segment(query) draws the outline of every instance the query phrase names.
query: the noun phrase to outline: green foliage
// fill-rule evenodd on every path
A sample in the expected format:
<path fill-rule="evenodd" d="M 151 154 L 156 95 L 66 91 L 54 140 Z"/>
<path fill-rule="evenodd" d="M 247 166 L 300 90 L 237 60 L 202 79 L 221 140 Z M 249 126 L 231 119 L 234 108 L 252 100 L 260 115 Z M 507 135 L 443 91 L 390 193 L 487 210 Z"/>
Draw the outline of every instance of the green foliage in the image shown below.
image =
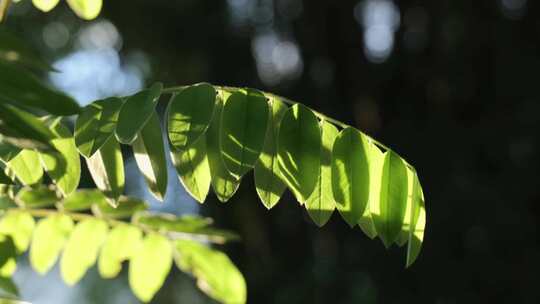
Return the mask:
<path fill-rule="evenodd" d="M 64 246 L 74 226 L 73 220 L 68 215 L 62 214 L 53 214 L 38 222 L 34 231 L 30 248 L 30 262 L 32 266 L 38 273 L 43 274 L 47 273 L 52 268 L 56 262 L 60 253 Z"/>

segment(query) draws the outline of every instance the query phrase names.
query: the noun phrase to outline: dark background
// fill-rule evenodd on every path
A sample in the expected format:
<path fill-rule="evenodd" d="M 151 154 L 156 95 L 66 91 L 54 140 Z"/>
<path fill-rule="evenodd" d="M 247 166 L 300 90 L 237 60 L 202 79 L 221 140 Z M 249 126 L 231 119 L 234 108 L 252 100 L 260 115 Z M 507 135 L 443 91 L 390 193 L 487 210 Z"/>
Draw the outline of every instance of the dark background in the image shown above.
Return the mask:
<path fill-rule="evenodd" d="M 214 217 L 218 225 L 239 231 L 244 241 L 224 247 L 248 280 L 248 303 L 539 303 L 540 246 L 538 232 L 540 193 L 538 189 L 540 110 L 538 76 L 540 72 L 540 13 L 537 1 L 515 0 L 485 1 L 455 0 L 393 2 L 399 13 L 399 24 L 395 28 L 391 53 L 379 62 L 372 62 L 365 52 L 364 25 L 355 18 L 354 10 L 361 1 L 338 0 L 246 0 L 216 1 L 189 0 L 109 1 L 105 2 L 101 16 L 115 25 L 123 40 L 121 55 L 135 49 L 145 53 L 152 68 L 145 82 L 162 81 L 168 86 L 206 81 L 217 84 L 254 87 L 283 95 L 361 129 L 391 147 L 417 168 L 426 198 L 427 224 L 423 250 L 415 265 L 405 270 L 405 249 L 394 247 L 386 251 L 379 240 L 371 241 L 357 228 L 351 230 L 336 212 L 322 229 L 317 228 L 289 192 L 272 211 L 267 211 L 258 200 L 250 174 L 246 176 L 238 193 L 227 204 L 222 204 L 212 195 L 202 208 L 201 213 Z M 270 31 L 299 48 L 302 64 L 300 72 L 273 82 L 262 81 L 252 43 L 257 36 Z M 43 55 L 52 60 L 70 51 L 70 45 L 55 51 L 40 46 L 38 31 L 49 20 L 72 22 L 74 29 L 86 23 L 75 18 L 63 3 L 47 16 L 32 8 L 8 20 L 8 25 L 37 45 Z M 175 290 L 180 282 L 190 279 L 176 271 L 155 298 L 154 303 L 176 303 Z M 89 298 L 98 298 L 104 283 L 87 283 Z M 231 2 L 248 8 L 239 19 L 234 19 Z"/>

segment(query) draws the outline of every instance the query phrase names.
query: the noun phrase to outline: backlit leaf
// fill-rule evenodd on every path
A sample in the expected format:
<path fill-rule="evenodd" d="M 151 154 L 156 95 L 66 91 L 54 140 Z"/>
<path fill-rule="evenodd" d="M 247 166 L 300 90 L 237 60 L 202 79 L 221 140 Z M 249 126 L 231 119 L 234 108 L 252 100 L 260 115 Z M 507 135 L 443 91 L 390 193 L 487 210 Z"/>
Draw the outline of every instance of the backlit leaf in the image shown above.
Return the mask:
<path fill-rule="evenodd" d="M 98 252 L 107 235 L 108 230 L 108 226 L 103 220 L 91 218 L 82 221 L 74 228 L 65 246 L 60 263 L 60 269 L 63 280 L 69 285 L 74 285 L 83 277 L 86 272 L 96 261 Z"/>
<path fill-rule="evenodd" d="M 162 87 L 162 83 L 156 83 L 148 89 L 139 92 L 129 97 L 122 106 L 119 114 L 115 134 L 120 143 L 126 144 L 130 144 L 134 142 L 138 134 L 154 114 L 155 112 L 155 107 L 161 94 Z"/>
<path fill-rule="evenodd" d="M 43 171 L 40 160 L 39 155 L 36 151 L 32 150 L 28 150 L 24 149 L 17 156 L 12 159 L 7 163 L 7 167 L 11 170 L 20 182 L 25 185 L 32 185 L 40 182 L 43 175 Z"/>
<path fill-rule="evenodd" d="M 122 152 L 119 144 L 114 136 L 111 136 L 99 150 L 91 157 L 86 159 L 87 166 L 97 188 L 104 192 L 105 195 L 113 201 L 114 205 L 116 200 L 121 196 L 124 190 L 125 180 L 124 166 Z"/>
<path fill-rule="evenodd" d="M 32 0 L 33 5 L 38 9 L 44 12 L 48 12 L 52 10 L 59 2 L 61 0 Z"/>
<path fill-rule="evenodd" d="M 280 176 L 277 154 L 277 137 L 280 123 L 283 116 L 287 109 L 287 107 L 282 101 L 277 98 L 272 96 L 271 101 L 272 107 L 267 130 L 265 143 L 261 154 L 254 168 L 254 177 L 257 193 L 264 206 L 269 209 L 277 204 L 286 187 Z"/>
<path fill-rule="evenodd" d="M 105 195 L 100 191 L 96 189 L 81 189 L 74 192 L 67 197 L 62 201 L 62 206 L 64 210 L 71 211 L 77 211 L 90 209 L 93 204 L 108 204 Z"/>
<path fill-rule="evenodd" d="M 19 191 L 16 196 L 16 200 L 23 206 L 26 208 L 39 208 L 51 206 L 55 204 L 59 200 L 57 196 L 55 191 L 45 186 L 41 186 L 37 188 L 24 188 Z"/>
<path fill-rule="evenodd" d="M 362 217 L 367 206 L 369 195 L 369 170 L 367 154 L 366 139 L 359 131 L 350 127 L 341 131 L 335 141 L 332 154 L 332 188 L 337 208 L 340 213 L 349 226 L 354 227 Z"/>
<path fill-rule="evenodd" d="M 99 214 L 106 218 L 115 219 L 119 219 L 128 218 L 139 211 L 143 211 L 148 209 L 148 205 L 144 201 L 137 198 L 126 196 L 122 196 L 118 198 L 117 207 L 113 207 L 109 204 L 104 202 L 98 202 L 91 207 L 95 214 Z"/>
<path fill-rule="evenodd" d="M 209 191 L 211 180 L 211 176 L 206 149 L 206 136 L 204 135 L 188 148 L 182 152 L 176 151 L 175 152 L 171 146 L 171 157 L 182 184 L 188 193 L 196 200 L 201 203 L 204 202 Z"/>
<path fill-rule="evenodd" d="M 25 252 L 27 249 L 35 226 L 35 222 L 33 217 L 29 213 L 22 210 L 9 210 L 0 220 L 0 234 L 8 235 L 12 238 L 16 248 L 19 253 Z"/>
<path fill-rule="evenodd" d="M 123 103 L 121 99 L 116 97 L 112 97 L 104 100 L 98 100 L 84 107 L 81 113 L 78 117 L 75 126 L 75 141 L 78 149 L 81 154 L 86 157 L 90 157 L 106 143 L 113 134 L 115 130 L 119 113 Z"/>
<path fill-rule="evenodd" d="M 102 0 L 67 0 L 67 2 L 70 7 L 76 14 L 78 16 L 83 19 L 87 20 L 91 20 L 97 17 L 101 11 L 102 5 Z"/>
<path fill-rule="evenodd" d="M 278 158 L 281 174 L 290 190 L 294 193 L 298 201 L 303 204 L 315 189 L 319 176 L 321 145 L 321 133 L 318 121 L 314 113 L 308 108 L 300 104 L 296 104 L 288 109 L 281 121 L 278 137 Z"/>
<path fill-rule="evenodd" d="M 394 152 L 390 150 L 385 153 L 381 183 L 381 191 L 379 204 L 375 204 L 371 210 L 374 223 L 378 234 L 386 247 L 389 247 L 398 237 L 402 227 L 406 209 L 408 181 L 406 167 L 402 159 Z"/>
<path fill-rule="evenodd" d="M 361 229 L 368 237 L 372 239 L 376 237 L 377 233 L 372 217 L 371 210 L 374 206 L 379 204 L 382 175 L 382 168 L 384 160 L 384 153 L 370 141 L 367 146 L 369 154 L 368 158 L 370 175 L 369 186 L 369 201 L 363 214 L 358 223 L 358 224 Z"/>
<path fill-rule="evenodd" d="M 234 177 L 239 178 L 249 171 L 253 167 L 259 156 L 263 148 L 267 127 L 269 108 L 266 98 L 263 94 L 255 90 L 249 89 L 245 91 L 238 91 L 229 96 L 224 105 L 221 116 L 222 116 L 220 137 L 222 156 L 225 166 Z"/>
<path fill-rule="evenodd" d="M 132 145 L 133 150 L 136 162 L 141 173 L 142 173 L 151 192 L 158 200 L 163 201 L 167 188 L 167 177 L 168 179 L 167 167 L 160 123 L 157 113 L 155 111 L 142 130 L 140 131 Z"/>
<path fill-rule="evenodd" d="M 139 248 L 142 240 L 142 231 L 137 227 L 127 224 L 122 224 L 113 228 L 110 232 L 101 250 L 98 260 L 98 267 L 100 275 L 104 278 L 112 278 L 118 275 L 122 267 L 122 262 L 132 257 Z"/>
<path fill-rule="evenodd" d="M 332 148 L 335 140 L 339 132 L 337 128 L 327 121 L 323 120 L 321 123 L 322 143 L 320 154 L 320 160 L 321 164 L 319 170 L 319 177 L 315 189 L 305 202 L 305 206 L 311 219 L 320 227 L 324 225 L 330 218 L 335 208 L 336 204 L 333 196 L 332 187 Z"/>
<path fill-rule="evenodd" d="M 30 248 L 30 262 L 35 271 L 41 274 L 45 274 L 53 267 L 57 260 L 59 255 L 65 244 L 74 226 L 72 219 L 68 216 L 60 213 L 48 217 L 39 221 L 34 231 Z"/>
<path fill-rule="evenodd" d="M 168 107 L 167 114 L 168 136 L 173 149 L 179 151 L 183 151 L 192 146 L 207 130 L 212 119 L 216 102 L 216 92 L 213 86 L 204 83 L 191 86 L 182 90 L 182 91 L 172 97 Z"/>
<path fill-rule="evenodd" d="M 425 202 L 422 188 L 417 175 L 415 173 L 414 178 L 412 198 L 416 203 L 413 203 L 413 210 L 411 214 L 411 225 L 412 229 L 409 230 L 409 237 L 408 241 L 407 254 L 406 267 L 411 266 L 417 258 L 420 252 L 422 245 L 424 236 L 424 232 L 426 223 L 426 217 Z"/>
<path fill-rule="evenodd" d="M 129 284 L 137 298 L 144 302 L 149 302 L 163 284 L 172 266 L 172 247 L 168 239 L 158 234 L 148 234 L 144 239 L 136 252 L 132 255 L 129 266 Z"/>
<path fill-rule="evenodd" d="M 246 303 L 247 292 L 245 279 L 240 272 L 227 256 L 221 252 L 207 247 L 199 243 L 191 241 L 179 240 L 176 244 L 177 255 L 175 255 L 175 262 L 178 268 L 185 272 L 191 273 L 196 278 L 198 287 L 209 296 L 222 303 L 228 303 L 235 304 Z"/>

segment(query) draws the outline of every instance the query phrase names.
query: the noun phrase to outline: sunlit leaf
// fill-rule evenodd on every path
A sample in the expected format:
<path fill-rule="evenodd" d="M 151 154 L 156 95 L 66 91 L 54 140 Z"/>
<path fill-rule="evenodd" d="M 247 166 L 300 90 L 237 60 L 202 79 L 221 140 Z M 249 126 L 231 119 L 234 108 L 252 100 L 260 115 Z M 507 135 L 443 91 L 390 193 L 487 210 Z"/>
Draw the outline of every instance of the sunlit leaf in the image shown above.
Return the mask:
<path fill-rule="evenodd" d="M 211 175 L 211 185 L 219 201 L 224 202 L 228 201 L 234 194 L 237 190 L 241 181 L 232 176 L 225 166 L 221 154 L 219 137 L 221 121 L 221 115 L 223 107 L 223 101 L 231 94 L 220 89 L 212 122 L 206 133 L 207 145 L 207 154 Z"/>
<path fill-rule="evenodd" d="M 22 210 L 9 210 L 0 220 L 0 234 L 8 235 L 12 238 L 16 248 L 19 253 L 25 252 L 27 249 L 35 226 L 35 222 L 33 217 L 27 212 Z"/>
<path fill-rule="evenodd" d="M 19 191 L 16 196 L 16 200 L 23 206 L 26 208 L 39 208 L 51 206 L 55 204 L 59 200 L 54 190 L 49 188 L 45 186 L 41 186 L 37 188 L 24 188 Z"/>
<path fill-rule="evenodd" d="M 104 278 L 112 278 L 118 275 L 122 267 L 122 262 L 132 257 L 139 248 L 142 240 L 142 231 L 138 228 L 134 226 L 126 224 L 122 224 L 113 228 L 110 232 L 101 250 L 98 260 L 98 267 L 100 275 Z"/>
<path fill-rule="evenodd" d="M 112 97 L 102 100 L 96 101 L 84 107 L 81 113 L 76 120 L 74 136 L 77 147 L 80 153 L 86 157 L 90 157 L 106 143 L 114 133 L 116 126 L 120 110 L 123 103 L 122 99 L 116 97 Z"/>
<path fill-rule="evenodd" d="M 406 167 L 407 173 L 407 199 L 406 203 L 405 212 L 402 225 L 401 230 L 395 242 L 400 247 L 404 246 L 407 242 L 409 238 L 409 233 L 411 226 L 411 222 L 413 219 L 412 214 L 414 208 L 416 211 L 416 206 L 412 206 L 419 203 L 414 199 L 414 191 L 415 173 L 412 168 Z"/>
<path fill-rule="evenodd" d="M 320 125 L 321 125 L 322 143 L 320 154 L 320 162 L 319 177 L 315 189 L 305 202 L 305 206 L 311 219 L 320 227 L 324 225 L 330 218 L 335 208 L 336 204 L 333 196 L 332 187 L 332 148 L 335 140 L 339 132 L 337 128 L 327 121 L 323 120 Z"/>
<path fill-rule="evenodd" d="M 154 197 L 161 201 L 164 199 L 167 188 L 167 177 L 168 179 L 167 167 L 160 123 L 157 113 L 155 111 L 142 130 L 140 131 L 132 145 L 135 158 L 138 168 L 143 175 L 150 190 Z"/>
<path fill-rule="evenodd" d="M 0 139 L 8 143 L 20 148 L 35 149 L 52 149 L 50 142 L 54 135 L 45 124 L 45 123 L 32 114 L 28 112 L 19 109 L 11 105 L 3 103 L 0 96 Z"/>
<path fill-rule="evenodd" d="M 51 114 L 61 116 L 73 115 L 78 113 L 80 109 L 76 101 L 64 94 L 47 87 L 33 75 L 25 70 L 9 64 L 0 61 L 0 104 L 9 103 L 13 105 L 19 105 L 45 111 Z"/>
<path fill-rule="evenodd" d="M 60 213 L 45 218 L 38 222 L 32 237 L 32 242 L 30 246 L 30 255 L 29 253 L 30 262 L 35 271 L 41 274 L 45 274 L 53 267 L 57 260 L 59 255 L 65 244 L 74 226 L 72 219 L 68 216 Z"/>
<path fill-rule="evenodd" d="M 367 155 L 367 151 L 365 136 L 358 131 L 350 127 L 341 131 L 335 141 L 332 153 L 332 188 L 337 209 L 345 220 L 351 227 L 355 226 L 362 217 L 367 206 L 369 195 L 369 169 Z"/>
<path fill-rule="evenodd" d="M 92 208 L 96 214 L 100 214 L 102 216 L 106 218 L 115 219 L 119 219 L 128 218 L 139 211 L 143 211 L 148 209 L 148 205 L 142 200 L 137 198 L 125 196 L 121 196 L 118 200 L 116 208 L 111 206 L 111 205 L 104 202 L 99 202 L 93 205 Z"/>
<path fill-rule="evenodd" d="M 170 142 L 174 150 L 183 151 L 192 146 L 207 130 L 212 119 L 216 102 L 216 92 L 213 86 L 204 83 L 191 86 L 182 90 L 182 91 L 172 97 L 167 110 L 167 118 L 168 134 Z"/>
<path fill-rule="evenodd" d="M 60 269 L 63 280 L 69 285 L 74 285 L 83 277 L 86 272 L 96 261 L 98 252 L 107 235 L 108 229 L 108 225 L 102 220 L 93 218 L 89 218 L 82 221 L 74 228 L 65 246 L 60 263 Z"/>
<path fill-rule="evenodd" d="M 32 68 L 48 71 L 52 71 L 53 69 L 50 65 L 39 57 L 32 48 L 27 45 L 25 40 L 24 40 L 19 36 L 7 31 L 6 28 L 0 28 L 0 60 L 8 63 L 17 64 Z M 48 0 L 52 2 L 56 0 Z"/>
<path fill-rule="evenodd" d="M 16 269 L 16 256 L 17 254 L 15 245 L 12 237 L 8 235 L 0 234 L 0 277 L 11 277 Z"/>
<path fill-rule="evenodd" d="M 163 284 L 171 268 L 173 255 L 172 252 L 172 247 L 168 239 L 161 235 L 152 233 L 146 236 L 138 250 L 132 255 L 129 266 L 129 284 L 137 298 L 144 302 L 149 302 Z"/>
<path fill-rule="evenodd" d="M 98 189 L 104 192 L 105 195 L 113 201 L 113 205 L 115 205 L 117 199 L 124 193 L 125 177 L 124 166 L 122 152 L 119 144 L 114 136 L 111 136 L 97 152 L 92 156 L 86 159 L 87 166 L 92 178 Z"/>
<path fill-rule="evenodd" d="M 33 5 L 38 9 L 44 12 L 48 12 L 52 10 L 58 4 L 60 0 L 32 0 Z"/>
<path fill-rule="evenodd" d="M 74 139 L 69 129 L 62 125 L 60 119 L 50 119 L 46 122 L 55 135 L 55 138 L 51 140 L 51 144 L 57 150 L 47 151 L 48 152 L 42 151 L 40 154 L 43 165 L 48 174 L 64 196 L 68 195 L 77 189 L 80 179 L 81 172 L 80 157 L 76 147 Z"/>
<path fill-rule="evenodd" d="M 91 20 L 96 18 L 99 14 L 101 10 L 102 6 L 102 0 L 66 0 L 71 9 L 81 18 L 87 20 Z"/>
<path fill-rule="evenodd" d="M 156 83 L 148 89 L 139 92 L 127 99 L 121 108 L 119 115 L 115 133 L 120 143 L 126 144 L 130 144 L 134 142 L 138 134 L 154 114 L 156 105 L 161 94 L 162 87 L 163 87 L 161 83 Z"/>
<path fill-rule="evenodd" d="M 394 152 L 390 150 L 385 153 L 381 183 L 381 188 L 379 204 L 374 204 L 371 209 L 373 221 L 375 225 L 378 234 L 386 247 L 388 247 L 397 239 L 402 227 L 406 209 L 408 181 L 407 180 L 407 169 L 402 159 Z"/>
<path fill-rule="evenodd" d="M 99 205 L 108 204 L 105 195 L 100 191 L 96 189 L 81 189 L 74 192 L 65 198 L 62 202 L 62 206 L 64 210 L 71 211 L 77 211 L 90 209 L 93 204 L 101 204 Z"/>
<path fill-rule="evenodd" d="M 182 184 L 188 193 L 196 200 L 201 203 L 204 202 L 209 191 L 211 180 L 211 176 L 206 149 L 206 136 L 202 134 L 197 141 L 188 148 L 182 152 L 176 151 L 175 152 L 171 146 L 171 157 Z"/>
<path fill-rule="evenodd" d="M 17 156 L 12 159 L 7 163 L 7 167 L 11 170 L 20 182 L 25 185 L 32 185 L 40 182 L 43 175 L 43 171 L 40 160 L 39 155 L 36 151 L 24 149 Z"/>
<path fill-rule="evenodd" d="M 375 206 L 379 204 L 380 195 L 381 191 L 380 191 L 382 176 L 382 168 L 384 160 L 384 154 L 380 149 L 371 142 L 367 144 L 369 171 L 370 176 L 369 183 L 369 201 L 362 216 L 358 222 L 360 228 L 371 240 L 377 236 L 377 232 L 372 218 L 371 209 Z"/>
<path fill-rule="evenodd" d="M 264 144 L 269 114 L 269 108 L 266 97 L 260 92 L 252 89 L 248 89 L 245 91 L 238 91 L 229 96 L 224 105 L 221 116 L 222 116 L 220 135 L 220 139 L 222 156 L 225 166 L 234 177 L 239 178 L 249 171 L 253 167 L 261 152 Z"/>
<path fill-rule="evenodd" d="M 178 253 L 175 257 L 175 261 L 178 268 L 185 272 L 191 273 L 197 279 L 197 284 L 201 290 L 214 299 L 222 303 L 228 303 L 235 304 L 246 303 L 246 283 L 241 273 L 226 255 L 220 251 L 214 250 L 196 242 L 180 240 L 176 242 L 176 249 Z"/>
<path fill-rule="evenodd" d="M 413 203 L 413 209 L 411 213 L 411 228 L 409 231 L 409 237 L 408 241 L 407 254 L 406 267 L 411 266 L 417 258 L 420 252 L 422 245 L 424 236 L 424 232 L 426 223 L 426 216 L 425 203 L 423 191 L 417 175 L 415 173 L 414 178 L 412 198 L 416 203 Z"/>
<path fill-rule="evenodd" d="M 314 113 L 308 108 L 300 104 L 296 104 L 288 109 L 281 121 L 278 137 L 278 159 L 280 168 L 280 172 L 289 188 L 295 195 L 298 201 L 303 204 L 315 189 L 319 176 L 321 145 L 321 133 L 318 121 Z"/>
<path fill-rule="evenodd" d="M 269 209 L 277 204 L 286 187 L 280 176 L 277 154 L 277 137 L 280 123 L 283 116 L 287 109 L 286 105 L 276 97 L 271 97 L 272 107 L 267 130 L 265 143 L 261 154 L 254 167 L 254 177 L 257 193 L 264 206 Z"/>

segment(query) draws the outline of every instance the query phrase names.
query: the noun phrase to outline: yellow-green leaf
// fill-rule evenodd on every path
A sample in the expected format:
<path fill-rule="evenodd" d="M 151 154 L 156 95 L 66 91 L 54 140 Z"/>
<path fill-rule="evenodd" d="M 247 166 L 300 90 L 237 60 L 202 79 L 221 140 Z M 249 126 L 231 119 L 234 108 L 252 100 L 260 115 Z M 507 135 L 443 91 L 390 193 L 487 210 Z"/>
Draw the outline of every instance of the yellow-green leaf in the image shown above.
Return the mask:
<path fill-rule="evenodd" d="M 66 244 L 61 258 L 60 265 L 61 275 L 66 284 L 70 285 L 74 285 L 83 277 L 86 272 L 96 261 L 98 252 L 107 235 L 108 230 L 108 226 L 103 220 L 91 218 L 82 221 L 74 228 Z"/>
<path fill-rule="evenodd" d="M 283 116 L 287 109 L 286 105 L 276 97 L 271 96 L 271 111 L 267 130 L 265 143 L 261 154 L 254 168 L 254 177 L 257 194 L 265 207 L 270 209 L 277 204 L 286 187 L 280 176 L 277 154 L 277 137 L 280 123 Z"/>
<path fill-rule="evenodd" d="M 95 189 L 81 189 L 74 192 L 67 197 L 62 201 L 62 206 L 64 210 L 71 211 L 77 211 L 90 209 L 93 204 L 106 204 L 107 202 L 105 195 L 99 190 Z"/>
<path fill-rule="evenodd" d="M 177 253 L 175 256 L 175 261 L 178 268 L 185 272 L 191 273 L 197 279 L 197 284 L 201 290 L 214 299 L 222 303 L 239 304 L 246 303 L 247 293 L 245 280 L 241 273 L 227 256 L 221 252 L 207 247 L 197 242 L 180 240 L 176 242 Z"/>
<path fill-rule="evenodd" d="M 366 141 L 364 135 L 355 129 L 348 127 L 340 132 L 334 143 L 332 154 L 332 188 L 337 208 L 345 221 L 353 228 L 362 217 L 367 206 L 369 193 L 369 170 L 366 147 Z"/>
<path fill-rule="evenodd" d="M 408 241 L 407 254 L 406 267 L 411 266 L 417 258 L 420 252 L 422 245 L 424 236 L 424 232 L 426 223 L 426 216 L 425 203 L 423 191 L 417 175 L 415 173 L 414 177 L 413 190 L 414 188 L 412 198 L 415 203 L 412 204 L 413 208 L 411 215 L 411 229 L 409 229 L 409 237 Z"/>
<path fill-rule="evenodd" d="M 132 255 L 129 266 L 129 284 L 137 298 L 144 302 L 149 302 L 160 288 L 163 284 L 171 268 L 173 255 L 172 252 L 172 247 L 168 239 L 161 235 L 157 234 L 149 234 L 144 239 L 136 252 Z"/>
<path fill-rule="evenodd" d="M 167 188 L 167 177 L 168 179 L 167 167 L 160 123 L 157 113 L 155 111 L 151 116 L 151 117 L 141 131 L 140 131 L 132 145 L 135 158 L 138 168 L 143 175 L 150 190 L 156 199 L 163 201 Z"/>
<path fill-rule="evenodd" d="M 9 210 L 0 220 L 0 234 L 8 235 L 12 238 L 16 248 L 19 253 L 25 252 L 28 248 L 35 225 L 35 221 L 33 217 L 27 212 L 22 210 Z"/>
<path fill-rule="evenodd" d="M 260 154 L 263 148 L 267 127 L 269 108 L 266 97 L 261 92 L 250 89 L 234 92 L 225 102 L 221 115 L 222 117 L 220 135 L 221 150 L 224 163 L 229 172 L 238 179 L 252 169 Z"/>
<path fill-rule="evenodd" d="M 112 278 L 118 275 L 122 267 L 122 262 L 131 258 L 138 249 L 141 244 L 142 238 L 142 231 L 137 227 L 127 224 L 122 224 L 113 228 L 110 232 L 101 250 L 98 260 L 98 267 L 100 275 L 104 278 Z"/>
<path fill-rule="evenodd" d="M 106 218 L 115 219 L 119 219 L 128 218 L 139 211 L 143 211 L 148 209 L 148 205 L 144 201 L 137 198 L 126 196 L 120 196 L 117 202 L 117 206 L 114 207 L 107 203 L 103 202 L 98 202 L 91 207 L 95 214 L 99 214 Z"/>
<path fill-rule="evenodd" d="M 76 14 L 78 16 L 83 19 L 87 20 L 91 20 L 97 17 L 101 11 L 102 5 L 102 0 L 67 0 L 67 2 L 70 7 Z"/>
<path fill-rule="evenodd" d="M 41 166 L 40 158 L 38 152 L 32 150 L 28 150 L 24 149 L 16 156 L 10 160 L 7 164 L 7 168 L 12 171 L 17 178 L 22 184 L 27 185 L 32 185 L 40 182 L 43 176 L 43 170 Z"/>
<path fill-rule="evenodd" d="M 321 133 L 318 121 L 313 111 L 301 104 L 296 104 L 289 108 L 282 119 L 279 130 L 277 147 L 280 172 L 290 190 L 294 193 L 298 201 L 303 204 L 314 190 L 319 177 L 321 142 Z"/>
<path fill-rule="evenodd" d="M 52 10 L 58 4 L 60 0 L 32 0 L 32 2 L 35 7 L 43 12 L 48 12 Z"/>
<path fill-rule="evenodd" d="M 32 266 L 38 273 L 43 274 L 47 273 L 53 266 L 56 262 L 60 253 L 64 246 L 74 226 L 72 219 L 68 216 L 60 213 L 48 217 L 39 221 L 36 227 L 32 238 L 32 242 L 30 248 L 30 262 Z"/>
<path fill-rule="evenodd" d="M 119 144 L 114 136 L 111 136 L 97 152 L 91 157 L 86 159 L 87 166 L 96 186 L 109 198 L 113 201 L 113 205 L 116 205 L 116 201 L 122 194 L 124 190 L 125 180 L 124 166 L 122 152 Z"/>
<path fill-rule="evenodd" d="M 168 134 L 171 146 L 174 150 L 182 152 L 192 146 L 207 130 L 212 119 L 216 102 L 216 92 L 212 85 L 204 83 L 188 87 L 172 97 L 167 110 L 167 118 Z"/>
<path fill-rule="evenodd" d="M 54 190 L 42 185 L 36 188 L 32 188 L 26 187 L 22 189 L 17 193 L 16 198 L 17 202 L 22 206 L 26 208 L 39 208 L 51 206 L 58 202 L 58 198 Z"/>
<path fill-rule="evenodd" d="M 202 204 L 205 200 L 211 184 L 211 177 L 210 168 L 206 151 L 206 136 L 202 135 L 195 143 L 190 145 L 186 150 L 180 152 L 176 150 L 175 152 L 171 146 L 171 157 L 181 182 L 188 193 L 196 200 Z"/>
<path fill-rule="evenodd" d="M 369 201 L 362 216 L 358 222 L 360 228 L 369 238 L 373 239 L 378 235 L 372 218 L 371 210 L 375 204 L 379 204 L 382 175 L 382 168 L 384 160 L 384 155 L 382 151 L 369 140 L 367 147 L 369 152 L 368 157 L 370 179 L 369 182 Z"/>
<path fill-rule="evenodd" d="M 330 218 L 335 208 L 336 204 L 333 196 L 332 187 L 332 148 L 335 140 L 339 132 L 337 128 L 327 121 L 323 120 L 320 125 L 321 125 L 322 143 L 320 154 L 320 160 L 319 177 L 315 189 L 305 202 L 305 206 L 311 219 L 320 227 L 324 225 Z"/>

